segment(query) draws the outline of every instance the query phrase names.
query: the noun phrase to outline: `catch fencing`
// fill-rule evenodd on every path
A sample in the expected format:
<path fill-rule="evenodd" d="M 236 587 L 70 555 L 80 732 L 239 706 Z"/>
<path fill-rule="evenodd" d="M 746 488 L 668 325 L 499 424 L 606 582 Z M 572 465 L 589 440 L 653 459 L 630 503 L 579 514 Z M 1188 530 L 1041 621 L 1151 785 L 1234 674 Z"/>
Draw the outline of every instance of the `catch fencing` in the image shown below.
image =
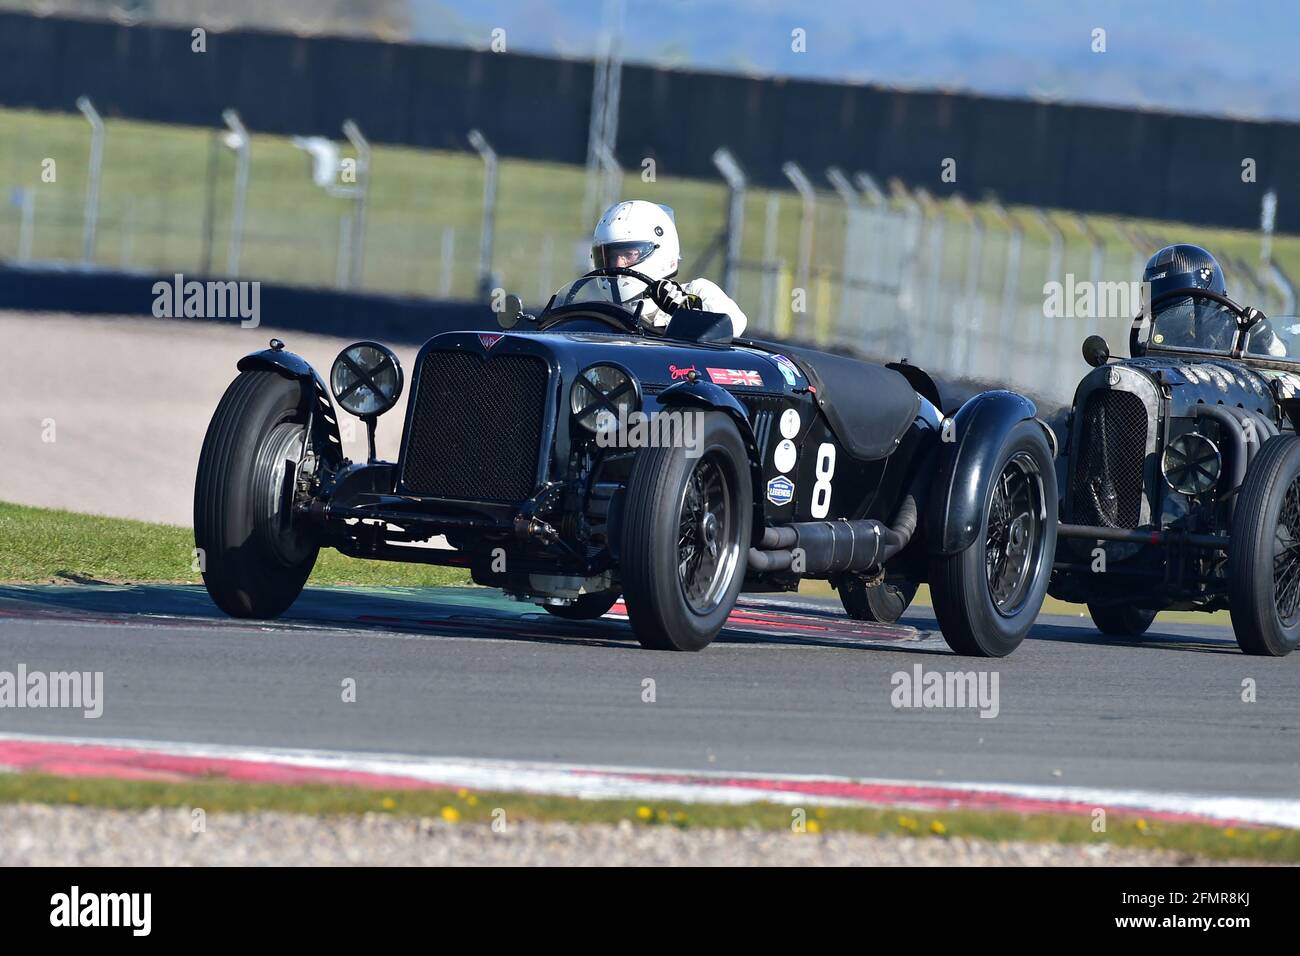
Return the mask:
<path fill-rule="evenodd" d="M 535 309 L 560 285 L 585 269 L 591 224 L 581 217 L 588 175 L 581 166 L 499 159 L 487 136 L 468 128 L 460 151 L 372 147 L 357 123 L 346 123 L 334 136 L 288 137 L 249 131 L 237 113 L 227 112 L 224 126 L 206 129 L 100 117 L 92 101 L 83 98 L 80 116 L 0 111 L 0 260 L 139 274 L 240 277 L 287 285 L 482 303 L 516 291 Z M 790 189 L 751 188 L 740 163 L 714 152 L 718 179 L 637 178 L 638 169 L 626 170 L 623 192 L 674 205 L 685 254 L 683 276 L 708 275 L 723 283 L 750 317 L 752 334 L 791 338 L 889 360 L 905 358 L 942 376 L 1002 383 L 1065 403 L 1084 367 L 1078 348 L 1085 335 L 1100 331 L 1121 355 L 1137 302 L 1126 293 L 1152 251 L 1171 241 L 1201 241 L 1221 256 L 1233 297 L 1275 315 L 1295 313 L 1294 293 L 1283 270 L 1259 250 L 1260 238 L 1241 234 L 1222 249 L 1198 229 L 1003 205 L 989 196 L 973 204 L 954 196 L 939 199 L 893 179 L 881 186 L 864 170 L 806 170 L 788 161 L 782 168 Z M 1091 305 L 1078 297 L 1092 287 Z"/>

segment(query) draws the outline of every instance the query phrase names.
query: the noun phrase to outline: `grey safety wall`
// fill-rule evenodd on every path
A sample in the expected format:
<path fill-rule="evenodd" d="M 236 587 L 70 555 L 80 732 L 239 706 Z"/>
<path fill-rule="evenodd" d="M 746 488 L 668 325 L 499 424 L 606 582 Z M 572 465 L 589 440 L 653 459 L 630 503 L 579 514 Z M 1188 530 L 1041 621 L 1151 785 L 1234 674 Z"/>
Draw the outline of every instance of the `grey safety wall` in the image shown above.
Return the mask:
<path fill-rule="evenodd" d="M 1257 225 L 1262 192 L 1279 186 L 1279 229 L 1300 222 L 1300 190 L 1284 188 L 1282 173 L 1300 150 L 1300 124 L 1236 120 L 776 78 L 759 78 L 629 65 L 623 73 L 618 157 L 631 170 L 653 156 L 660 174 L 715 178 L 710 158 L 717 145 L 729 146 L 756 184 L 785 186 L 781 164 L 792 159 L 817 178 L 830 165 L 901 179 L 939 195 L 955 191 L 975 199 L 994 192 L 1005 202 L 1241 227 Z M 235 107 L 252 131 L 335 136 L 344 118 L 354 118 L 373 142 L 465 150 L 467 129 L 478 126 L 502 155 L 574 163 L 584 162 L 594 70 L 590 62 L 466 49 L 250 31 L 208 34 L 206 53 L 192 53 L 190 29 L 0 13 L 0 105 L 71 112 L 78 95 L 89 95 L 103 115 L 215 127 L 224 108 Z M 949 156 L 957 161 L 957 183 L 941 182 L 940 165 Z M 1241 182 L 1244 158 L 1256 161 L 1257 183 Z"/>

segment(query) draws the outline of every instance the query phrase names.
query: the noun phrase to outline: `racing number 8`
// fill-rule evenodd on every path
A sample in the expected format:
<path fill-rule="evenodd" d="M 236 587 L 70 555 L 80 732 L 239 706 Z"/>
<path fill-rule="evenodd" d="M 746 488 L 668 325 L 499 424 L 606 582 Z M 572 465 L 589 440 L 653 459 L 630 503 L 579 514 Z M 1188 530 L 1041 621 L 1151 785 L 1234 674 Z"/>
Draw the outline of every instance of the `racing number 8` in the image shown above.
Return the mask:
<path fill-rule="evenodd" d="M 825 442 L 820 445 L 817 452 L 815 468 L 816 481 L 813 487 L 811 506 L 811 515 L 815 518 L 825 518 L 829 513 L 832 489 L 831 482 L 835 469 L 836 449 L 833 443 Z"/>

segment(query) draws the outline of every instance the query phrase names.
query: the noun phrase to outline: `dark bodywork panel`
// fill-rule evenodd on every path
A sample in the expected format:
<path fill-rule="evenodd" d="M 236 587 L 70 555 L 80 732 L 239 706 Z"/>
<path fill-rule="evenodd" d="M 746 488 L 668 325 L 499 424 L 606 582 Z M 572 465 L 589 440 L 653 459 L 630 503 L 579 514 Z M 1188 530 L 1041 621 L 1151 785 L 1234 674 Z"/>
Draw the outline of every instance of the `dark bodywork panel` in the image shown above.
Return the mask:
<path fill-rule="evenodd" d="M 1149 540 L 1104 540 L 1076 536 L 1058 550 L 1058 566 L 1051 593 L 1062 599 L 1134 604 L 1155 609 L 1177 607 L 1213 609 L 1224 605 L 1223 552 L 1202 542 L 1227 540 L 1231 522 L 1232 480 L 1246 469 L 1236 458 L 1244 455 L 1247 462 L 1270 435 L 1291 427 L 1283 407 L 1300 388 L 1300 371 L 1258 366 L 1221 358 L 1148 354 L 1095 368 L 1082 379 L 1076 392 L 1063 471 L 1061 514 L 1063 525 L 1143 533 Z M 1167 443 L 1191 431 L 1210 439 L 1220 451 L 1222 463 L 1219 483 L 1208 493 L 1191 497 L 1169 486 L 1161 466 Z M 1106 574 L 1092 571 L 1098 555 L 1104 555 Z"/>

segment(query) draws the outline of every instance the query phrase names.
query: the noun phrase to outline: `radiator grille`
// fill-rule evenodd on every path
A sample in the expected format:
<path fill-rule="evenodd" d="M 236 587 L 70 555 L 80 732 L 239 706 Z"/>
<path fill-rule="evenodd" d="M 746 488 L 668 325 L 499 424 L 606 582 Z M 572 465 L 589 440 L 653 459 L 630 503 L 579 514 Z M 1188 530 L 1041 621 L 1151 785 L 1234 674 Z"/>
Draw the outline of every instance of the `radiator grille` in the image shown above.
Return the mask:
<path fill-rule="evenodd" d="M 1101 389 L 1092 393 L 1084 410 L 1078 451 L 1073 478 L 1073 516 L 1076 523 L 1107 527 L 1136 529 L 1140 520 L 1147 435 L 1147 411 L 1141 399 L 1130 391 Z"/>
<path fill-rule="evenodd" d="M 449 499 L 508 502 L 522 501 L 534 494 L 547 400 L 547 364 L 537 356 L 506 354 L 487 359 L 457 350 L 428 352 L 420 367 L 414 408 L 403 451 L 402 475 L 405 492 Z"/>

